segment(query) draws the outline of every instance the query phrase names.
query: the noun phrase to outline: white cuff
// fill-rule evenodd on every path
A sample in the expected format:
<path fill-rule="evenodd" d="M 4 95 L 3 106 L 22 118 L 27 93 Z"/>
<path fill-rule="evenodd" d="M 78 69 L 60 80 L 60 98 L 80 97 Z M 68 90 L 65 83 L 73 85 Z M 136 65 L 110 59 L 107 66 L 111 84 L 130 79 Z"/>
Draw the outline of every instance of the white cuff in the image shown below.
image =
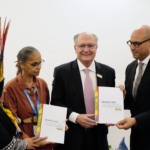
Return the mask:
<path fill-rule="evenodd" d="M 69 121 L 74 122 L 72 123 L 76 123 L 76 120 L 79 114 L 75 112 L 72 112 L 69 117 Z"/>

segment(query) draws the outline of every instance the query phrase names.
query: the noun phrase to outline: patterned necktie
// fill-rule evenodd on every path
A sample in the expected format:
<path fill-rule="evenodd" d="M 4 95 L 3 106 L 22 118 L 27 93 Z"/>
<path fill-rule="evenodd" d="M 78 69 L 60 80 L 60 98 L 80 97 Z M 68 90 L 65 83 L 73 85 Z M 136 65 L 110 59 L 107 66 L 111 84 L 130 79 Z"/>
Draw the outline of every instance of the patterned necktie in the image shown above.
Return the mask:
<path fill-rule="evenodd" d="M 135 81 L 135 82 L 133 90 L 133 96 L 136 97 L 138 87 L 141 80 L 141 79 L 143 72 L 143 68 L 142 68 L 144 64 L 144 63 L 141 62 L 138 64 L 139 68 L 139 72 Z"/>
<path fill-rule="evenodd" d="M 84 85 L 84 96 L 86 109 L 86 113 L 89 114 L 94 114 L 94 95 L 93 84 L 91 79 L 89 75 L 89 69 L 85 69 L 83 70 L 86 75 Z"/>

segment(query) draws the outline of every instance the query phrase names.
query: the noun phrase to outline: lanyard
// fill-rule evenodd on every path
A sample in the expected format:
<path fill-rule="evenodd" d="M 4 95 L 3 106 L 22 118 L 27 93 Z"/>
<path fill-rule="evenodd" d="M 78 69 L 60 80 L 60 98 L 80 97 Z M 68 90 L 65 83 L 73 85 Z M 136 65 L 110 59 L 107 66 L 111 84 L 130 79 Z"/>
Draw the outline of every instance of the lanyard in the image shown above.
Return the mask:
<path fill-rule="evenodd" d="M 24 89 L 24 92 L 27 98 L 27 99 L 29 102 L 35 115 L 38 116 L 38 110 L 40 103 L 38 95 L 38 89 L 36 89 L 36 106 L 38 107 L 35 108 L 33 103 L 26 89 Z"/>

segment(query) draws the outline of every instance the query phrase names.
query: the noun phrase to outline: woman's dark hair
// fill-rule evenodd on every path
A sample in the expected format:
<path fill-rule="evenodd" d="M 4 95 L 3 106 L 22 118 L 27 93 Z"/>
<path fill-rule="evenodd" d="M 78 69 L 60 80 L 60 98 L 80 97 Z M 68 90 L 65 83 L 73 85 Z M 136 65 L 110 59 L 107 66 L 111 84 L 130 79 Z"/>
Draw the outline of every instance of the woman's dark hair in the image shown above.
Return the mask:
<path fill-rule="evenodd" d="M 16 66 L 18 70 L 17 69 L 17 74 L 18 74 L 22 71 L 20 66 L 19 63 L 20 62 L 26 62 L 28 59 L 29 55 L 33 54 L 35 52 L 39 52 L 36 48 L 29 46 L 23 48 L 18 52 L 17 59 L 18 64 L 17 62 Z"/>

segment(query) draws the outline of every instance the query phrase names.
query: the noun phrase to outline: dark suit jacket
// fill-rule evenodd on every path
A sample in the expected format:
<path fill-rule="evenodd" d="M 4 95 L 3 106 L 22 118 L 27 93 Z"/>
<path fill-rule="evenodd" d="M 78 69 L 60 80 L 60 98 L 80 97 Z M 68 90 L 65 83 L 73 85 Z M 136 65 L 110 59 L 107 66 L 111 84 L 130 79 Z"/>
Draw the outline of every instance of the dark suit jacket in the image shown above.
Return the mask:
<path fill-rule="evenodd" d="M 73 112 L 76 112 L 80 114 L 84 114 L 86 113 L 84 100 L 82 84 L 79 70 L 77 62 L 77 60 L 76 60 L 65 64 L 64 64 L 55 68 L 54 72 L 54 76 L 52 92 L 51 97 L 51 104 L 67 107 L 68 108 L 67 117 Z M 73 123 L 69 121 L 67 123 L 69 127 L 69 131 L 66 132 L 65 139 L 65 144 L 63 145 L 59 145 L 57 148 L 61 150 L 84 150 L 81 147 L 83 143 L 87 129 L 85 129 L 78 124 Z M 102 64 L 95 62 L 96 68 L 96 74 L 100 74 L 102 75 L 102 79 L 96 76 L 97 78 L 97 85 L 100 86 L 105 86 L 114 87 L 115 85 L 115 73 L 114 69 L 111 68 L 103 64 Z M 91 129 L 95 132 L 95 146 L 97 143 L 97 149 L 107 150 L 107 138 L 104 138 L 107 136 L 108 130 L 106 126 L 104 125 L 99 125 Z"/>
<path fill-rule="evenodd" d="M 125 87 L 127 91 L 127 93 L 125 99 L 125 109 L 130 109 L 132 117 L 135 117 L 137 122 L 137 125 L 132 128 L 132 131 L 139 132 L 141 136 L 145 149 L 144 148 L 141 150 L 147 150 L 149 149 L 150 135 L 150 60 L 149 62 L 142 77 L 141 81 L 138 88 L 136 98 L 134 99 L 132 95 L 132 91 L 133 83 L 137 65 L 137 61 L 136 60 L 127 66 L 126 73 Z M 138 143 L 137 144 L 138 146 Z"/>

